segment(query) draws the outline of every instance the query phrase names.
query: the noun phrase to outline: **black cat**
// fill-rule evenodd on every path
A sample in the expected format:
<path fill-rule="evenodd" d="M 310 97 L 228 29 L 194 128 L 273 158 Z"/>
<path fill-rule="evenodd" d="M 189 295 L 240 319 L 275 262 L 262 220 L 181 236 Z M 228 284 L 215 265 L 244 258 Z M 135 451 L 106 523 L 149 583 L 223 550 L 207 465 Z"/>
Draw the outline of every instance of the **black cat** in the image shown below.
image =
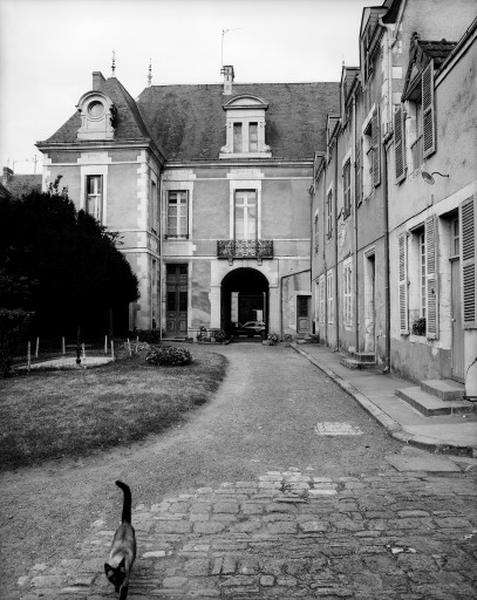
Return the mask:
<path fill-rule="evenodd" d="M 115 481 L 116 485 L 122 489 L 124 494 L 124 500 L 122 513 L 121 524 L 116 531 L 114 536 L 108 561 L 104 565 L 106 576 L 111 583 L 115 586 L 115 590 L 119 595 L 119 600 L 126 600 L 128 592 L 128 587 L 130 574 L 136 555 L 136 546 L 135 531 L 131 524 L 131 492 L 129 487 L 121 481 Z"/>

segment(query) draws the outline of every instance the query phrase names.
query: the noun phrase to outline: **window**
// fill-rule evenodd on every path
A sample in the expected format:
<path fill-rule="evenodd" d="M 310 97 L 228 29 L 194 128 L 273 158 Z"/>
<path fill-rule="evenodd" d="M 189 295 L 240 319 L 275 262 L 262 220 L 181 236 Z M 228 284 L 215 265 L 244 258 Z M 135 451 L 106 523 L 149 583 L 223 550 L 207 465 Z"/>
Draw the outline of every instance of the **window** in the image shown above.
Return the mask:
<path fill-rule="evenodd" d="M 325 276 L 321 275 L 319 279 L 319 322 L 325 323 L 325 315 L 326 311 L 325 298 Z"/>
<path fill-rule="evenodd" d="M 97 220 L 101 222 L 103 218 L 103 184 L 102 175 L 88 175 L 86 181 L 87 185 L 86 212 L 92 216 Z"/>
<path fill-rule="evenodd" d="M 405 115 L 402 104 L 396 107 L 394 115 L 394 144 L 395 166 L 395 180 L 397 184 L 404 179 L 406 175 L 406 155 L 405 132 Z"/>
<path fill-rule="evenodd" d="M 183 190 L 181 191 L 169 191 L 168 194 L 167 221 L 167 237 L 178 238 L 189 238 L 188 215 L 188 190 Z"/>
<path fill-rule="evenodd" d="M 352 264 L 350 259 L 344 263 L 343 268 L 343 310 L 344 326 L 352 326 L 353 316 L 352 311 L 353 307 L 352 290 Z"/>
<path fill-rule="evenodd" d="M 236 240 L 257 240 L 257 194 L 256 190 L 236 190 L 234 200 L 235 205 L 234 210 L 234 225 L 235 227 L 234 236 Z"/>
<path fill-rule="evenodd" d="M 412 159 L 412 169 L 416 170 L 422 167 L 423 160 L 432 154 L 436 149 L 435 121 L 434 100 L 434 79 L 433 62 L 431 61 L 418 77 L 416 77 L 410 85 L 410 90 L 407 96 L 409 101 L 408 106 L 410 121 L 409 129 L 410 131 L 410 147 Z"/>
<path fill-rule="evenodd" d="M 315 215 L 314 220 L 314 249 L 315 253 L 317 253 L 319 249 L 319 218 L 318 211 Z"/>
<path fill-rule="evenodd" d="M 379 185 L 380 181 L 380 134 L 378 114 L 377 109 L 374 109 L 370 119 L 363 132 L 363 153 L 362 188 L 363 197 L 366 198 L 372 193 L 373 189 Z"/>
<path fill-rule="evenodd" d="M 333 285 L 334 279 L 332 271 L 328 271 L 327 276 L 327 309 L 328 323 L 330 324 L 334 323 L 334 292 Z"/>
<path fill-rule="evenodd" d="M 425 318 L 426 314 L 426 300 L 427 294 L 426 271 L 426 258 L 425 235 L 423 230 L 418 233 L 419 262 L 420 293 L 419 317 Z"/>
<path fill-rule="evenodd" d="M 257 152 L 258 150 L 258 123 L 256 122 L 250 122 L 249 125 L 249 152 Z"/>
<path fill-rule="evenodd" d="M 243 151 L 242 132 L 242 123 L 234 123 L 233 126 L 233 152 L 236 153 L 240 153 Z"/>
<path fill-rule="evenodd" d="M 343 168 L 343 215 L 345 219 L 350 215 L 351 209 L 351 164 L 350 160 L 347 160 Z"/>
<path fill-rule="evenodd" d="M 330 189 L 327 195 L 326 204 L 327 231 L 327 238 L 331 238 L 333 234 L 333 191 Z"/>
<path fill-rule="evenodd" d="M 150 190 L 149 209 L 149 228 L 156 234 L 158 229 L 157 216 L 158 201 L 157 194 L 157 187 L 156 182 L 151 180 Z"/>
<path fill-rule="evenodd" d="M 250 155 L 256 158 L 268 158 L 272 156 L 270 147 L 265 142 L 265 135 L 266 123 L 265 114 L 269 104 L 259 97 L 247 94 L 240 94 L 228 99 L 223 105 L 226 114 L 225 145 L 220 149 L 219 158 L 225 159 L 234 154 L 243 157 Z"/>
<path fill-rule="evenodd" d="M 459 256 L 460 239 L 460 235 L 459 218 L 457 217 L 451 220 L 451 243 L 450 256 L 451 258 Z"/>

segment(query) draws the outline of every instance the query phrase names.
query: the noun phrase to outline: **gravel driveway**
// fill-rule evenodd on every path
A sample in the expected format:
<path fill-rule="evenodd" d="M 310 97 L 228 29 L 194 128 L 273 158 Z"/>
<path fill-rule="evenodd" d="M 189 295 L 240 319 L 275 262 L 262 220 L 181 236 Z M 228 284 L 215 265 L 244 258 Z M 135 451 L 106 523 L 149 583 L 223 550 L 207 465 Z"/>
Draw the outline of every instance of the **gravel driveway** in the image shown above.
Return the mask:
<path fill-rule="evenodd" d="M 120 477 L 131 485 L 136 503 L 152 504 L 171 494 L 187 493 L 203 486 L 216 486 L 228 481 L 250 480 L 270 470 L 281 470 L 293 467 L 302 470 L 313 468 L 319 475 L 333 477 L 375 472 L 384 461 L 384 454 L 399 451 L 402 445 L 393 440 L 354 401 L 318 370 L 287 346 L 264 347 L 260 344 L 247 342 L 213 348 L 229 358 L 228 373 L 218 392 L 209 404 L 192 413 L 186 425 L 129 447 L 101 453 L 79 460 L 63 460 L 46 463 L 40 468 L 29 468 L 3 474 L 1 480 L 2 547 L 3 587 L 6 592 L 13 590 L 16 580 L 30 569 L 32 564 L 73 557 L 87 527 L 98 518 L 112 525 L 117 522 L 120 506 L 113 480 Z M 320 435 L 316 432 L 328 431 L 318 424 L 350 424 L 355 435 Z"/>

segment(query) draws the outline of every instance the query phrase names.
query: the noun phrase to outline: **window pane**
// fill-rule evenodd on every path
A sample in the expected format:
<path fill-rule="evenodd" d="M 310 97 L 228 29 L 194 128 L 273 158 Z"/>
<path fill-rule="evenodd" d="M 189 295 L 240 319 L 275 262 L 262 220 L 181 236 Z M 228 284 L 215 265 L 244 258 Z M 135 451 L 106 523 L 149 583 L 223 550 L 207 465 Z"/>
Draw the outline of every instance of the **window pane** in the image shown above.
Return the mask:
<path fill-rule="evenodd" d="M 242 147 L 242 123 L 234 123 L 233 126 L 233 151 L 236 152 L 242 152 L 243 148 Z"/>
<path fill-rule="evenodd" d="M 182 311 L 187 311 L 187 292 L 179 292 L 179 310 Z"/>
<path fill-rule="evenodd" d="M 254 152 L 258 151 L 258 124 L 256 123 L 250 123 L 249 126 L 249 150 L 250 152 Z"/>
<path fill-rule="evenodd" d="M 167 295 L 167 310 L 170 311 L 175 311 L 176 309 L 176 296 L 175 292 L 168 292 Z"/>

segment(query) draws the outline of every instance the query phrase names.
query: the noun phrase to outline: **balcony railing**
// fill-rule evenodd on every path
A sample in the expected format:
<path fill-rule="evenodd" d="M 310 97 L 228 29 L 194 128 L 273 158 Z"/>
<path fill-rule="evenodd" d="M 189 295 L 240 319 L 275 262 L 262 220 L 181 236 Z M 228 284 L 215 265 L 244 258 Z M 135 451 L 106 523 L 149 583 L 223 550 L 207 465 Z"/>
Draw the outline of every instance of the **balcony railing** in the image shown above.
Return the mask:
<path fill-rule="evenodd" d="M 273 259 L 273 240 L 217 240 L 217 258 L 222 259 L 228 259 L 230 263 L 235 259 L 257 259 L 259 262 L 263 259 Z"/>

